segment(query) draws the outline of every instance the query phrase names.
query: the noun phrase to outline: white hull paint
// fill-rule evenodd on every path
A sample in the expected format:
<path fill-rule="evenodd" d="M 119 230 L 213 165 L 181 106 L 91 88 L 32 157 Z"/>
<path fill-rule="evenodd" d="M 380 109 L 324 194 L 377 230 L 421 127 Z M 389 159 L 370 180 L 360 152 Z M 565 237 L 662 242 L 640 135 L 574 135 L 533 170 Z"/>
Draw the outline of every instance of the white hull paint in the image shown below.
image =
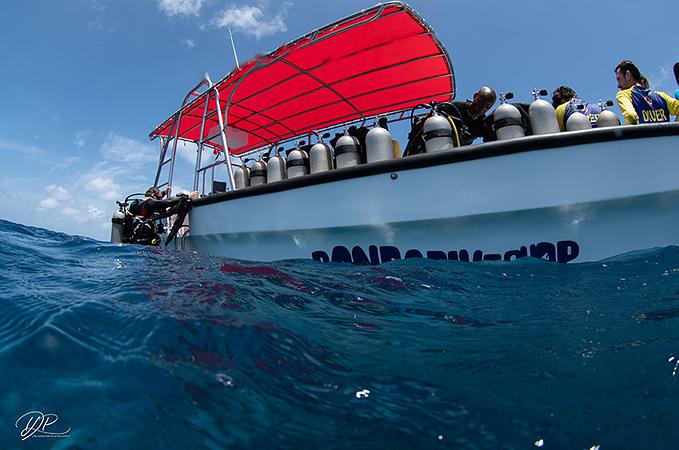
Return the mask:
<path fill-rule="evenodd" d="M 190 213 L 190 235 L 179 241 L 187 249 L 242 259 L 267 261 L 294 258 L 306 258 L 381 262 L 397 257 L 403 258 L 410 249 L 418 250 L 425 257 L 459 259 L 512 259 L 525 254 L 563 262 L 593 261 L 640 249 L 679 244 L 679 135 L 666 135 L 578 144 L 381 173 L 198 205 Z"/>

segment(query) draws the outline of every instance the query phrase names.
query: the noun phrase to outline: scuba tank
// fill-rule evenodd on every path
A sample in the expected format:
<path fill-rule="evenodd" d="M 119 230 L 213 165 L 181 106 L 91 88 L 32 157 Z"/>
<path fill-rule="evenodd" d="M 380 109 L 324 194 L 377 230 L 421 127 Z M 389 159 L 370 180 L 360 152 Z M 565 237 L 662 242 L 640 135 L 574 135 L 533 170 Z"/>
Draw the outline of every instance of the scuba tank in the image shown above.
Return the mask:
<path fill-rule="evenodd" d="M 358 139 L 349 135 L 348 130 L 347 130 L 344 135 L 340 137 L 337 141 L 334 152 L 337 169 L 348 167 L 356 166 L 360 164 L 360 151 Z"/>
<path fill-rule="evenodd" d="M 389 131 L 376 123 L 374 127 L 366 134 L 366 149 L 367 163 L 393 159 L 393 152 L 392 137 Z"/>
<path fill-rule="evenodd" d="M 556 117 L 554 107 L 548 102 L 539 97 L 549 93 L 545 90 L 538 91 L 534 88 L 532 92 L 534 100 L 529 109 L 529 115 L 532 129 L 534 135 L 557 133 L 560 131 Z"/>
<path fill-rule="evenodd" d="M 397 159 L 401 158 L 401 150 L 400 143 L 396 140 L 392 138 L 391 144 L 392 156 L 388 159 Z M 387 116 L 383 116 L 378 119 L 377 124 L 382 128 L 389 131 Z"/>
<path fill-rule="evenodd" d="M 286 164 L 286 160 L 280 154 L 280 150 L 284 149 L 280 147 L 274 151 L 275 152 L 274 156 L 270 157 L 267 163 L 267 170 L 266 182 L 269 183 L 285 180 L 287 177 Z"/>
<path fill-rule="evenodd" d="M 319 142 L 312 146 L 309 151 L 310 171 L 311 174 L 327 171 L 333 169 L 333 161 L 332 150 L 329 144 L 323 143 L 323 139 L 331 136 L 327 133 L 319 137 Z"/>
<path fill-rule="evenodd" d="M 616 126 L 620 125 L 621 123 L 617 115 L 612 111 L 607 108 L 614 105 L 611 100 L 604 101 L 600 99 L 599 104 L 602 111 L 598 116 L 597 123 L 597 128 Z"/>
<path fill-rule="evenodd" d="M 584 114 L 585 105 L 581 103 L 575 103 L 571 100 L 574 110 L 566 122 L 566 131 L 577 131 L 582 130 L 591 129 L 592 127 L 590 120 L 588 116 Z"/>
<path fill-rule="evenodd" d="M 309 158 L 307 153 L 299 147 L 304 145 L 306 141 L 300 141 L 295 149 L 289 152 L 288 153 L 287 168 L 288 174 L 288 178 L 293 178 L 305 175 L 309 173 Z"/>
<path fill-rule="evenodd" d="M 509 92 L 505 94 L 500 93 L 500 104 L 495 110 L 493 114 L 493 127 L 495 131 L 497 140 L 506 140 L 525 136 L 524 123 L 521 113 L 517 107 L 507 103 L 507 100 L 514 98 L 513 93 Z"/>
<path fill-rule="evenodd" d="M 267 175 L 267 163 L 262 159 L 258 159 L 252 166 L 250 170 L 250 185 L 253 186 L 261 185 L 266 183 Z"/>
<path fill-rule="evenodd" d="M 453 135 L 451 123 L 445 116 L 439 115 L 434 104 L 431 104 L 431 115 L 425 121 L 423 125 L 422 134 L 425 144 L 425 152 L 430 153 L 451 150 L 455 147 L 453 139 Z"/>
<path fill-rule="evenodd" d="M 237 167 L 234 173 L 234 181 L 236 190 L 245 188 L 250 186 L 250 169 L 244 164 L 250 159 L 245 159 L 241 165 Z"/>
<path fill-rule="evenodd" d="M 122 204 L 119 209 L 113 213 L 111 221 L 112 222 L 111 231 L 111 243 L 122 243 L 124 238 L 124 233 L 125 225 L 124 227 L 125 218 L 125 214 L 122 209 Z"/>

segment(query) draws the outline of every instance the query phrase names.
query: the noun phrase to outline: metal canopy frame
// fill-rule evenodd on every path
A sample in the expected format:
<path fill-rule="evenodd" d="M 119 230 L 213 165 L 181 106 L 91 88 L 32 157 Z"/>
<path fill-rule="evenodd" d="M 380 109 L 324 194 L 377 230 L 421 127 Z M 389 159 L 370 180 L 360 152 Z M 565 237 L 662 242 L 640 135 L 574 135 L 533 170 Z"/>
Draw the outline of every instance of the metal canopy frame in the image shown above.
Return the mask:
<path fill-rule="evenodd" d="M 163 166 L 170 163 L 169 177 L 166 184 L 171 190 L 177 147 L 177 143 L 180 139 L 197 144 L 197 150 L 193 190 L 198 190 L 200 174 L 202 174 L 204 192 L 206 172 L 211 169 L 213 181 L 215 166 L 226 164 L 229 181 L 229 189 L 234 189 L 234 183 L 231 157 L 225 132 L 228 127 L 256 137 L 266 145 L 243 152 L 241 156 L 257 153 L 280 142 L 287 142 L 312 133 L 308 131 L 291 135 L 296 132 L 281 121 L 316 109 L 344 103 L 352 109 L 352 113 L 306 126 L 321 132 L 335 128 L 381 115 L 402 114 L 397 120 L 403 120 L 403 113 L 413 107 L 397 109 L 405 101 L 400 101 L 390 105 L 381 105 L 381 109 L 396 107 L 393 111 L 370 114 L 370 109 L 363 111 L 352 103 L 352 99 L 432 79 L 451 78 L 452 91 L 438 93 L 408 100 L 407 102 L 423 101 L 445 95 L 455 96 L 455 81 L 452 64 L 445 48 L 428 24 L 405 3 L 398 1 L 391 1 L 361 11 L 313 31 L 286 44 L 256 60 L 247 71 L 234 80 L 227 81 L 241 70 L 237 68 L 214 85 L 207 74 L 186 96 L 181 106 L 170 118 L 159 125 L 150 133 L 151 140 L 161 137 L 161 151 L 154 185 L 158 186 Z M 386 17 L 407 12 L 424 28 L 424 32 L 402 38 L 412 39 L 422 36 L 430 35 L 441 51 L 434 54 L 416 57 L 409 60 L 374 68 L 328 83 L 311 72 L 330 62 L 325 61 L 305 70 L 287 59 L 293 46 L 306 40 L 304 44 L 293 49 L 298 51 L 319 42 L 381 18 L 385 8 L 392 6 L 400 8 Z M 320 86 L 256 111 L 239 103 L 238 107 L 254 113 L 250 117 L 237 117 L 229 124 L 229 115 L 235 94 L 243 81 L 253 74 L 278 62 L 283 63 L 294 69 L 295 73 L 239 100 L 241 102 L 274 88 L 297 77 L 306 76 L 317 82 Z M 336 90 L 333 85 L 384 70 L 428 59 L 443 57 L 449 69 L 449 74 L 421 78 L 378 88 L 352 96 L 346 97 Z M 314 92 L 325 89 L 333 93 L 337 100 L 295 113 L 282 119 L 276 119 L 266 114 L 268 110 Z M 179 132 L 182 119 L 187 116 L 198 120 L 198 115 L 184 113 L 191 110 L 196 103 L 204 100 L 205 104 L 200 119 L 199 139 L 195 140 L 182 138 Z M 259 131 L 276 123 L 289 131 L 288 136 L 279 140 L 264 137 Z M 224 152 L 224 159 L 202 166 L 202 153 L 205 146 Z M 207 120 L 213 120 L 216 114 L 220 133 L 204 137 Z M 391 40 L 342 56 L 347 58 L 365 51 L 391 45 Z M 225 90 L 232 87 L 222 113 L 220 98 L 220 89 Z M 252 122 L 252 116 L 257 115 L 269 121 L 263 125 Z M 161 136 L 158 132 L 172 119 L 167 136 Z M 222 148 L 208 143 L 219 134 Z M 173 142 L 171 158 L 165 160 L 169 141 Z M 254 125 L 255 129 L 243 129 L 237 125 L 247 122 Z M 285 52 L 265 63 L 260 62 L 287 48 Z M 343 27 L 339 26 L 362 17 L 367 18 Z M 215 103 L 214 108 L 209 112 L 211 98 Z M 204 92 L 197 93 L 202 86 L 208 86 Z M 183 132 L 195 130 L 197 123 Z M 358 113 L 359 119 L 350 119 Z M 319 37 L 320 32 L 326 33 Z"/>

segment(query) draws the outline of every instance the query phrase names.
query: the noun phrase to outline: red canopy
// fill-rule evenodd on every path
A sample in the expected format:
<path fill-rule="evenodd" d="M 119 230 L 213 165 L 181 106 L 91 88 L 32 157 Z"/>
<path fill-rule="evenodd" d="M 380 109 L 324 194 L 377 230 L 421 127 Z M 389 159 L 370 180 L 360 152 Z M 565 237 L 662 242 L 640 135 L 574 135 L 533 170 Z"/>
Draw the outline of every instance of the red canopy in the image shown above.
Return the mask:
<path fill-rule="evenodd" d="M 222 112 L 226 112 L 225 117 L 230 154 L 238 155 L 263 146 L 349 121 L 409 109 L 423 102 L 452 100 L 455 92 L 454 76 L 447 52 L 426 23 L 407 5 L 401 2 L 391 2 L 376 6 L 310 33 L 267 54 L 249 61 L 216 83 Z M 204 135 L 200 134 L 207 93 L 203 93 L 166 120 L 151 133 L 150 137 L 174 135 L 173 119 L 180 116 L 178 138 L 197 142 L 219 131 L 214 95 L 209 97 Z M 231 134 L 240 134 L 234 144 Z"/>

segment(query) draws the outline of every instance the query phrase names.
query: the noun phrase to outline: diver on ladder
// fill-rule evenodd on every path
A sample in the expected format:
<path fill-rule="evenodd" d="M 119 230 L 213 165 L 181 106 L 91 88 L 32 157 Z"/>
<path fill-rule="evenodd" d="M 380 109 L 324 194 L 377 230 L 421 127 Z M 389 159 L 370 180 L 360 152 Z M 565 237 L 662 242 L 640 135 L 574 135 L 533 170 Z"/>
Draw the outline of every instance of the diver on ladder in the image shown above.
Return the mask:
<path fill-rule="evenodd" d="M 166 241 L 166 245 L 172 240 L 183 224 L 185 218 L 191 207 L 191 200 L 197 198 L 197 193 L 193 192 L 189 195 L 179 194 L 174 199 L 164 199 L 167 195 L 167 190 L 162 191 L 154 185 L 145 192 L 143 199 L 134 200 L 128 204 L 129 197 L 122 203 L 118 202 L 120 209 L 113 217 L 112 242 L 129 243 L 147 245 L 159 245 L 161 241 L 161 236 L 165 231 L 161 219 L 176 215 L 172 228 L 168 234 Z"/>
<path fill-rule="evenodd" d="M 135 215 L 147 218 L 151 217 L 154 213 L 158 213 L 176 205 L 181 201 L 181 196 L 171 200 L 167 199 L 163 200 L 163 198 L 167 196 L 167 189 L 162 191 L 154 185 L 147 190 L 142 200 L 134 200 L 130 206 L 130 212 Z"/>

